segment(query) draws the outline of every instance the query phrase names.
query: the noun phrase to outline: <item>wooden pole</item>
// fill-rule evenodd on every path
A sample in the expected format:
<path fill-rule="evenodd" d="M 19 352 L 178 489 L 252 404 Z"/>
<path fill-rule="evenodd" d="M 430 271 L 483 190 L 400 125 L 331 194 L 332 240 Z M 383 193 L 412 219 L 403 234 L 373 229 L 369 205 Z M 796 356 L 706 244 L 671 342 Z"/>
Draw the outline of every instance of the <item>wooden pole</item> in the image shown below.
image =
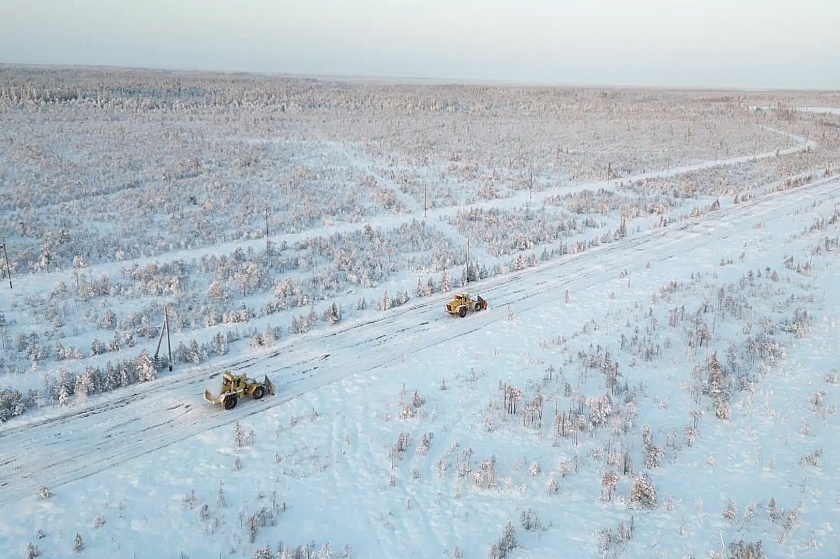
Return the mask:
<path fill-rule="evenodd" d="M 169 360 L 169 369 L 170 373 L 173 369 L 172 362 L 171 346 L 170 335 L 170 331 L 168 323 L 168 318 L 166 308 L 164 308 L 164 323 L 166 328 L 167 336 L 167 344 Z"/>
<path fill-rule="evenodd" d="M 466 245 L 467 253 L 467 261 L 465 271 L 466 280 L 466 284 L 470 283 L 469 282 L 469 271 L 470 251 L 470 247 L 469 238 L 468 236 Z"/>
<path fill-rule="evenodd" d="M 265 236 L 266 238 L 266 250 L 268 250 L 269 246 L 269 208 L 267 205 L 265 208 L 265 222 L 266 232 Z"/>
<path fill-rule="evenodd" d="M 154 359 L 157 360 L 158 358 L 160 348 L 164 331 L 164 329 L 166 326 L 166 318 L 164 318 L 164 322 L 162 323 L 159 335 L 159 339 L 157 345 L 156 351 L 154 355 Z"/>
<path fill-rule="evenodd" d="M 6 270 L 10 286 L 10 289 L 14 289 L 13 288 L 9 263 L 8 258 L 6 245 L 4 237 L 0 242 L 0 245 L 2 245 L 6 266 Z"/>

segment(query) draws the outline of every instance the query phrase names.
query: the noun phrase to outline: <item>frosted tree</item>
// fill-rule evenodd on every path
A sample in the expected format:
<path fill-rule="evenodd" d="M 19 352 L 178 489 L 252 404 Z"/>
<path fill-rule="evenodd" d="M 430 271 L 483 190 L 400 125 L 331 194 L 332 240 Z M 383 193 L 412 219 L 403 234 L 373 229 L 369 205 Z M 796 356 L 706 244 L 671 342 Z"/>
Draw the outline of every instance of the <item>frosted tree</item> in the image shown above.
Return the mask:
<path fill-rule="evenodd" d="M 447 293 L 451 291 L 451 287 L 450 278 L 448 272 L 445 267 L 441 275 L 440 286 L 440 293 Z"/>
<path fill-rule="evenodd" d="M 227 290 L 222 282 L 218 281 L 214 281 L 209 285 L 207 295 L 210 300 L 216 302 L 222 302 L 227 300 L 230 298 L 230 294 Z"/>
<path fill-rule="evenodd" d="M 117 318 L 114 312 L 110 308 L 105 311 L 102 320 L 102 324 L 103 328 L 108 329 L 115 329 L 117 325 Z"/>
<path fill-rule="evenodd" d="M 256 264 L 252 262 L 248 262 L 243 269 L 234 274 L 234 280 L 243 292 L 243 297 L 247 295 L 248 291 L 253 291 L 259 283 L 260 279 L 260 271 Z"/>
<path fill-rule="evenodd" d="M 76 377 L 74 390 L 75 402 L 78 405 L 83 405 L 86 403 L 88 394 L 92 387 L 90 385 L 90 377 L 83 374 Z"/>
<path fill-rule="evenodd" d="M 657 499 L 657 495 L 656 490 L 652 481 L 646 474 L 636 476 L 633 480 L 630 496 L 630 501 L 634 504 L 643 508 L 652 509 L 656 507 Z"/>
<path fill-rule="evenodd" d="M 325 310 L 323 315 L 324 321 L 331 325 L 338 323 L 341 319 L 341 310 L 339 306 L 334 302 Z"/>
<path fill-rule="evenodd" d="M 382 298 L 379 302 L 378 307 L 379 310 L 387 310 L 391 308 L 391 301 L 386 290 Z"/>
<path fill-rule="evenodd" d="M 617 472 L 610 471 L 603 474 L 602 479 L 602 489 L 601 496 L 602 500 L 610 501 L 613 493 L 617 486 L 619 480 Z"/>
<path fill-rule="evenodd" d="M 183 363 L 186 363 L 190 361 L 190 357 L 189 352 L 187 347 L 181 339 L 176 347 L 175 356 L 176 360 Z"/>
<path fill-rule="evenodd" d="M 37 495 L 40 500 L 48 500 L 54 495 L 47 486 L 43 485 L 37 489 Z"/>
<path fill-rule="evenodd" d="M 436 289 L 434 281 L 432 277 L 429 277 L 426 287 L 426 294 L 427 296 L 432 294 L 435 293 Z"/>
<path fill-rule="evenodd" d="M 227 343 L 225 338 L 220 332 L 216 332 L 213 338 L 213 347 L 217 355 L 223 355 L 227 353 Z"/>
<path fill-rule="evenodd" d="M 131 360 L 120 361 L 118 365 L 119 370 L 120 386 L 123 387 L 129 386 L 137 382 L 137 375 L 136 368 Z"/>
<path fill-rule="evenodd" d="M 156 373 L 154 364 L 147 350 L 143 349 L 141 352 L 136 361 L 137 378 L 141 382 L 146 382 L 154 380 L 156 377 Z"/>
<path fill-rule="evenodd" d="M 77 533 L 74 540 L 74 549 L 77 553 L 81 553 L 84 549 L 84 543 L 82 537 L 79 533 Z"/>
<path fill-rule="evenodd" d="M 471 260 L 467 265 L 466 270 L 466 276 L 469 282 L 476 282 L 479 278 L 479 269 L 477 265 L 474 265 Z"/>
<path fill-rule="evenodd" d="M 191 339 L 188 354 L 189 352 L 190 362 L 195 364 L 199 364 L 205 361 L 207 357 L 206 353 L 203 349 L 198 343 L 196 339 Z"/>
<path fill-rule="evenodd" d="M 62 383 L 59 388 L 58 402 L 61 407 L 67 406 L 69 402 L 69 394 L 66 384 Z"/>
<path fill-rule="evenodd" d="M 518 541 L 516 535 L 515 529 L 511 521 L 507 521 L 502 538 L 492 545 L 488 554 L 489 559 L 505 559 L 510 556 L 511 552 L 518 547 Z"/>
<path fill-rule="evenodd" d="M 50 269 L 50 265 L 52 261 L 52 252 L 51 248 L 49 244 L 42 245 L 41 255 L 39 260 L 38 265 L 40 269 L 45 270 L 49 273 Z"/>

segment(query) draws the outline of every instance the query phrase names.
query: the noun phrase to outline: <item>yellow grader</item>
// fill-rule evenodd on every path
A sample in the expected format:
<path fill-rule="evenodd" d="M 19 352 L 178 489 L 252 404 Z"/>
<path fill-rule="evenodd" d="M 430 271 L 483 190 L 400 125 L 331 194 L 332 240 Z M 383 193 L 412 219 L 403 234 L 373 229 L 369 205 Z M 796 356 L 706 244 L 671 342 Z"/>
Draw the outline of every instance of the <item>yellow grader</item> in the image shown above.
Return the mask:
<path fill-rule="evenodd" d="M 456 293 L 451 301 L 445 305 L 446 312 L 452 315 L 456 314 L 461 317 L 465 317 L 468 311 L 475 311 L 486 310 L 488 307 L 487 301 L 478 295 L 476 300 L 471 300 L 469 293 Z"/>
<path fill-rule="evenodd" d="M 236 407 L 238 398 L 248 395 L 257 400 L 261 399 L 266 393 L 273 395 L 275 394 L 275 388 L 273 384 L 266 375 L 262 383 L 250 378 L 245 374 L 235 375 L 226 370 L 222 375 L 222 388 L 220 394 L 216 397 L 209 390 L 205 390 L 204 395 L 204 399 L 212 404 L 222 404 L 225 410 L 230 410 Z"/>

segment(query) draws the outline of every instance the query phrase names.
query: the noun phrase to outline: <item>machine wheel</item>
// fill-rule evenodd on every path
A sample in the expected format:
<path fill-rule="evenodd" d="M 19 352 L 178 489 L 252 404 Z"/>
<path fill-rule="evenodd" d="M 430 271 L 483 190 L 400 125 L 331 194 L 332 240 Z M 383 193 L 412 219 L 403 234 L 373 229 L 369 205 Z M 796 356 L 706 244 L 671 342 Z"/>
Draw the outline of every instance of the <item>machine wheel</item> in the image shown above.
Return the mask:
<path fill-rule="evenodd" d="M 467 310 L 466 306 L 461 306 L 458 313 L 461 318 L 465 317 L 467 312 Z"/>
<path fill-rule="evenodd" d="M 256 387 L 255 388 L 252 394 L 253 399 L 257 400 L 261 399 L 264 396 L 265 392 L 265 388 L 261 385 Z"/>
<path fill-rule="evenodd" d="M 223 405 L 225 410 L 231 410 L 235 408 L 237 404 L 237 397 L 234 395 L 229 395 L 224 398 Z"/>
<path fill-rule="evenodd" d="M 476 302 L 474 308 L 475 311 L 479 311 L 482 310 L 482 306 L 481 303 Z"/>

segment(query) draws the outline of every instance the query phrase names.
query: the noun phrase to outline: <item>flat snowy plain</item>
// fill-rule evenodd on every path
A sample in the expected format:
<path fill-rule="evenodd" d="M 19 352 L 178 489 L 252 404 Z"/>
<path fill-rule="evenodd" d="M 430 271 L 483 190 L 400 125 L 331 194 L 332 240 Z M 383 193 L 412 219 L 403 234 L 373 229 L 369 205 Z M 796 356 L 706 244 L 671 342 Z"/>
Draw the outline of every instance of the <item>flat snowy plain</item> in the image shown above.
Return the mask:
<path fill-rule="evenodd" d="M 258 557 L 751 557 L 826 557 L 839 555 L 840 490 L 831 475 L 840 463 L 838 352 L 840 304 L 840 181 L 821 167 L 797 171 L 808 179 L 777 189 L 786 177 L 776 177 L 736 204 L 732 192 L 691 199 L 671 212 L 681 218 L 660 226 L 656 218 L 641 215 L 627 236 L 482 279 L 463 288 L 488 300 L 491 308 L 461 319 L 442 312 L 452 293 L 414 294 L 416 281 L 432 275 L 399 269 L 377 285 L 333 298 L 351 307 L 358 298 L 406 290 L 412 298 L 395 308 L 349 311 L 342 320 L 284 336 L 265 349 L 233 344 L 227 354 L 157 372 L 157 379 L 65 402 L 46 402 L 0 424 L 0 548 L 7 557 L 26 557 L 37 549 L 43 557 Z M 572 181 L 509 193 L 503 199 L 442 206 L 427 211 L 426 222 L 459 248 L 465 238 L 454 217 L 464 208 L 515 211 L 544 205 L 552 196 L 590 191 L 606 197 L 637 180 L 675 177 L 824 149 L 826 143 L 794 127 L 769 133 L 782 141 L 776 148 L 705 161 L 688 157 L 681 164 L 606 181 Z M 48 328 L 22 310 L 30 300 L 74 281 L 73 268 L 15 274 L 15 289 L 0 301 L 10 335 Z M 225 369 L 273 379 L 278 395 L 258 401 L 244 399 L 230 412 L 203 402 L 202 392 Z M 119 277 L 121 269 L 264 246 L 255 238 L 89 266 L 90 277 Z M 367 217 L 366 224 L 383 229 L 423 218 L 423 204 L 380 174 L 406 211 Z M 4 376 L 3 386 L 34 389 L 63 363 L 48 361 Z M 362 228 L 363 224 L 336 223 L 288 234 L 287 242 Z M 492 264 L 491 244 L 473 241 L 473 254 Z M 99 302 L 127 314 L 134 302 L 104 298 Z M 154 351 L 155 338 L 120 352 Z M 354 155 L 354 168 L 380 173 Z M 262 331 L 273 318 L 252 317 Z M 618 226 L 617 212 L 601 217 Z M 463 266 L 452 266 L 453 285 Z M 85 348 L 94 335 L 82 332 Z M 528 248 L 538 257 L 543 245 Z"/>

